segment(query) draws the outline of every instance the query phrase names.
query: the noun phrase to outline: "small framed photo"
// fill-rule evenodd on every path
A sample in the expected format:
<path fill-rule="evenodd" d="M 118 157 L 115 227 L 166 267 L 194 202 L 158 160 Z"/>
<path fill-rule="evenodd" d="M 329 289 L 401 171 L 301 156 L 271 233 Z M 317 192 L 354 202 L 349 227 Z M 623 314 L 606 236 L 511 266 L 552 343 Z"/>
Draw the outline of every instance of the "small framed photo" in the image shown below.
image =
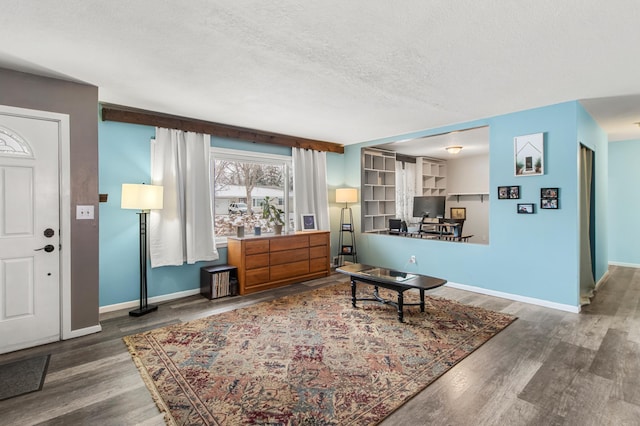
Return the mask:
<path fill-rule="evenodd" d="M 341 254 L 345 255 L 349 255 L 352 254 L 353 250 L 353 247 L 349 245 L 343 245 L 341 248 Z"/>
<path fill-rule="evenodd" d="M 512 199 L 520 199 L 520 186 L 510 186 L 509 189 L 509 198 Z"/>
<path fill-rule="evenodd" d="M 517 204 L 517 213 L 522 214 L 533 214 L 534 212 L 534 204 L 532 203 L 521 203 Z"/>
<path fill-rule="evenodd" d="M 498 199 L 508 199 L 509 197 L 509 187 L 507 186 L 499 186 L 498 189 Z"/>
<path fill-rule="evenodd" d="M 451 219 L 459 219 L 466 220 L 466 208 L 456 207 L 451 207 L 450 210 L 450 215 Z"/>
<path fill-rule="evenodd" d="M 344 231 L 351 231 L 352 229 L 352 224 L 348 223 L 343 223 L 342 226 L 341 230 Z"/>
<path fill-rule="evenodd" d="M 302 214 L 301 217 L 302 222 L 302 226 L 301 227 L 302 231 L 308 231 L 317 230 L 316 219 L 315 214 Z"/>
<path fill-rule="evenodd" d="M 541 201 L 541 206 L 539 206 L 543 209 L 558 209 L 558 199 L 556 198 L 542 198 Z"/>
<path fill-rule="evenodd" d="M 541 198 L 558 198 L 559 188 L 541 188 Z"/>

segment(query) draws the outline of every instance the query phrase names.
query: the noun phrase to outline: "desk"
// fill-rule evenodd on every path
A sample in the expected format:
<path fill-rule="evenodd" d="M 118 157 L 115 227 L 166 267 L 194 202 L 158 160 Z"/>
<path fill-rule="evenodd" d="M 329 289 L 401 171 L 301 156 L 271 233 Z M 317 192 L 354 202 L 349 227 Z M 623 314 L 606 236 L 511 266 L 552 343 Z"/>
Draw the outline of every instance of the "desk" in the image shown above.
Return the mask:
<path fill-rule="evenodd" d="M 425 290 L 433 289 L 444 285 L 447 281 L 442 279 L 429 276 L 403 272 L 362 264 L 352 264 L 337 268 L 336 271 L 350 276 L 352 295 L 352 306 L 356 307 L 356 301 L 376 301 L 385 304 L 389 304 L 397 308 L 399 322 L 403 322 L 403 306 L 419 306 L 422 313 L 425 309 L 424 298 Z M 366 284 L 374 286 L 373 298 L 356 298 L 356 281 Z M 420 303 L 404 303 L 403 292 L 412 289 L 418 289 L 420 293 Z M 386 300 L 379 296 L 378 287 L 386 288 L 397 292 L 397 301 Z"/>
<path fill-rule="evenodd" d="M 429 233 L 428 231 L 424 231 L 423 228 L 424 226 L 431 227 L 436 235 L 439 235 L 440 239 L 444 235 L 452 235 L 456 237 L 459 237 L 461 233 L 462 224 L 454 222 L 430 223 L 424 222 L 426 223 L 421 224 L 420 233 Z"/>

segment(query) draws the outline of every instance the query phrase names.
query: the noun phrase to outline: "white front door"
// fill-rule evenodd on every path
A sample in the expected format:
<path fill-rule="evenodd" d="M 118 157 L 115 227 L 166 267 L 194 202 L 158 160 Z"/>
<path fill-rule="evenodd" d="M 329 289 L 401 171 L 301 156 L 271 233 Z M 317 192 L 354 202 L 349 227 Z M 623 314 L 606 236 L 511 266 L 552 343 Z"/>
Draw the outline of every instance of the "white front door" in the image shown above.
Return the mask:
<path fill-rule="evenodd" d="M 0 107 L 0 353 L 2 353 L 59 340 L 61 327 L 60 305 L 60 225 L 59 168 L 60 123 L 54 120 L 18 113 L 13 109 Z"/>

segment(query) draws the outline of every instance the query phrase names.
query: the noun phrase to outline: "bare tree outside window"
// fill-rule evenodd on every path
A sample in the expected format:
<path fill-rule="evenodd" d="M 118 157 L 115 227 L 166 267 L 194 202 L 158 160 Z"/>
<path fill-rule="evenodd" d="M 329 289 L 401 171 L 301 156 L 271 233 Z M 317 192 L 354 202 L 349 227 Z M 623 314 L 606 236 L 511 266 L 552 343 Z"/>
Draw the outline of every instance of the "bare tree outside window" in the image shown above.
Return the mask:
<path fill-rule="evenodd" d="M 212 164 L 212 174 L 214 193 L 214 208 L 216 237 L 221 238 L 236 235 L 237 226 L 244 226 L 246 235 L 251 235 L 256 227 L 260 227 L 263 233 L 274 232 L 274 225 L 262 216 L 262 205 L 266 199 L 283 211 L 285 223 L 289 224 L 284 231 L 290 230 L 293 216 L 289 214 L 289 206 L 293 207 L 291 188 L 290 160 L 284 156 L 283 160 L 275 161 L 271 158 L 265 160 L 258 156 L 253 156 L 243 153 L 243 157 L 250 157 L 245 161 L 240 161 L 215 155 Z"/>

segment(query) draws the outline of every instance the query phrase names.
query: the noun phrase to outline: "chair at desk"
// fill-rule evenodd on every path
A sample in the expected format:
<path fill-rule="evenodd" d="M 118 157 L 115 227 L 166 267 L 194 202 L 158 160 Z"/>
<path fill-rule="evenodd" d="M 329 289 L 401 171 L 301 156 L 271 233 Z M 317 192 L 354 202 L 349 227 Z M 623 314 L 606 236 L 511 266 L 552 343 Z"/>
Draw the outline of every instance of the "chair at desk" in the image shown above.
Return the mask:
<path fill-rule="evenodd" d="M 438 234 L 434 226 L 436 224 L 440 223 L 443 219 L 430 218 L 426 216 L 423 216 L 419 224 L 419 228 L 418 230 L 419 234 Z"/>
<path fill-rule="evenodd" d="M 455 238 L 460 238 L 462 235 L 463 226 L 465 221 L 465 219 L 447 219 L 446 222 L 451 223 L 459 224 L 458 226 L 454 227 L 453 226 L 453 231 L 452 233 Z"/>
<path fill-rule="evenodd" d="M 389 219 L 389 234 L 394 234 L 407 233 L 407 230 L 408 231 L 406 222 L 400 219 Z"/>
<path fill-rule="evenodd" d="M 442 238 L 443 240 L 454 241 L 460 241 L 467 242 L 473 235 L 463 236 L 462 232 L 465 219 L 447 219 L 446 222 L 449 223 L 458 224 L 458 226 L 452 227 L 453 231 L 447 235 L 443 235 Z"/>
<path fill-rule="evenodd" d="M 389 234 L 400 234 L 402 226 L 402 220 L 400 219 L 389 219 Z"/>

